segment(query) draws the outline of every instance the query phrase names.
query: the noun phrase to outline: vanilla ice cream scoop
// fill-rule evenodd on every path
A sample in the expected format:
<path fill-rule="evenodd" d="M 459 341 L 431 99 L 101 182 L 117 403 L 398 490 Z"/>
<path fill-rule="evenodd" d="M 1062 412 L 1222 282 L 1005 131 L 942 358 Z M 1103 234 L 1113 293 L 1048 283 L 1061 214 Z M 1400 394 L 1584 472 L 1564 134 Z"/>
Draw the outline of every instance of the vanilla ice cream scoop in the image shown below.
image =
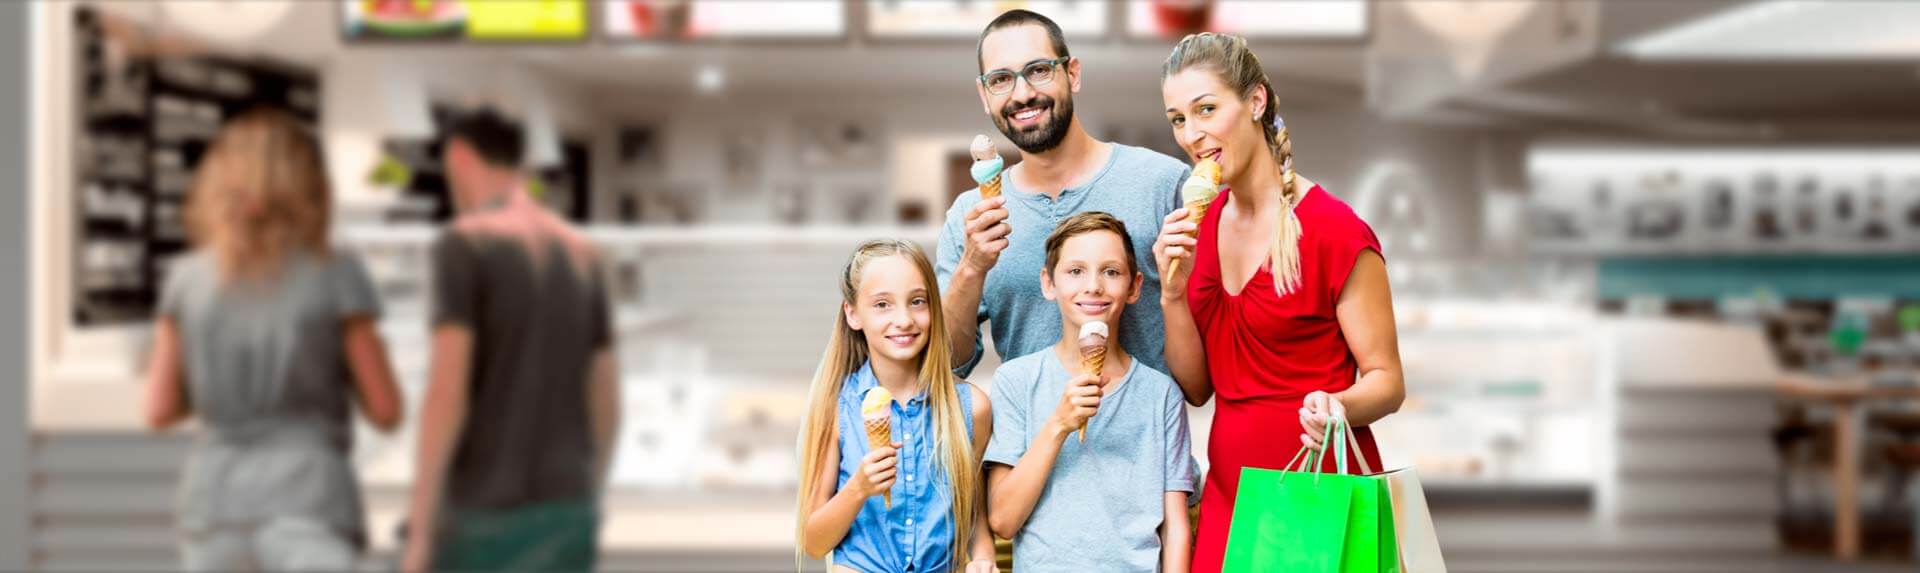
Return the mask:
<path fill-rule="evenodd" d="M 1109 329 L 1107 324 L 1103 321 L 1093 321 L 1082 325 L 1079 331 L 1079 339 L 1083 347 L 1083 354 L 1088 341 L 1089 337 L 1098 337 L 1097 344 L 1104 346 L 1105 340 L 1109 335 Z"/>

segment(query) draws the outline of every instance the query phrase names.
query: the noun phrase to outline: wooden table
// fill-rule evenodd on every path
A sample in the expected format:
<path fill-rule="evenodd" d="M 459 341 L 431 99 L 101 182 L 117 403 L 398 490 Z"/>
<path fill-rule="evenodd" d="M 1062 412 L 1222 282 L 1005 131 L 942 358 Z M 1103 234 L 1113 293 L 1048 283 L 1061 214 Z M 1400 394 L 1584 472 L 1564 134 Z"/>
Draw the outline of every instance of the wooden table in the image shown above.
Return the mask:
<path fill-rule="evenodd" d="M 1861 548 L 1859 504 L 1861 409 L 1863 402 L 1882 400 L 1920 399 L 1920 387 L 1876 387 L 1868 383 L 1865 374 L 1840 378 L 1821 378 L 1805 376 L 1788 376 L 1775 385 L 1777 394 L 1785 398 L 1824 403 L 1833 406 L 1834 492 L 1834 555 L 1841 560 L 1853 560 L 1858 558 Z"/>

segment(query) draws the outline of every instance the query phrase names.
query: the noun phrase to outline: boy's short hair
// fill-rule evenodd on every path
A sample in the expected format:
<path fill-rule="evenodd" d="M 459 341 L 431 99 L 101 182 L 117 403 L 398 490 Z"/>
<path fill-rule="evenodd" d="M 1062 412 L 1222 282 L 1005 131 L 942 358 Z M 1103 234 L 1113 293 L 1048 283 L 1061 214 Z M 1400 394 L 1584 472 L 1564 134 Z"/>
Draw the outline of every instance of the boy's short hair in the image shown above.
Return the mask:
<path fill-rule="evenodd" d="M 1064 220 L 1050 233 L 1045 242 L 1045 270 L 1050 274 L 1059 260 L 1059 253 L 1065 241 L 1073 237 L 1100 231 L 1111 231 L 1119 236 L 1124 249 L 1129 273 L 1138 273 L 1134 246 L 1123 222 L 1109 213 L 1097 211 L 1089 211 L 1076 214 Z"/>
<path fill-rule="evenodd" d="M 488 165 L 499 168 L 517 168 L 521 163 L 524 143 L 521 129 L 504 116 L 490 108 L 484 108 L 456 113 L 445 127 L 444 133 L 447 141 L 458 140 L 467 142 Z"/>

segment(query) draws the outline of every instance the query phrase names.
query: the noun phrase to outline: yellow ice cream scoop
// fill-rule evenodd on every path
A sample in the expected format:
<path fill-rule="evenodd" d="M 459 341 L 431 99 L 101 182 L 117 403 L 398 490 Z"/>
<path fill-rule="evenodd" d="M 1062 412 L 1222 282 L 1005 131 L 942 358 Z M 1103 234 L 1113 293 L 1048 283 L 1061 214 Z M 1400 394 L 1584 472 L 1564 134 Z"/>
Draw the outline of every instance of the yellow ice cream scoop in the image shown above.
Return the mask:
<path fill-rule="evenodd" d="M 889 404 L 894 399 L 889 391 L 881 387 L 875 387 L 868 390 L 864 395 L 862 403 L 862 416 L 869 416 L 886 413 Z"/>

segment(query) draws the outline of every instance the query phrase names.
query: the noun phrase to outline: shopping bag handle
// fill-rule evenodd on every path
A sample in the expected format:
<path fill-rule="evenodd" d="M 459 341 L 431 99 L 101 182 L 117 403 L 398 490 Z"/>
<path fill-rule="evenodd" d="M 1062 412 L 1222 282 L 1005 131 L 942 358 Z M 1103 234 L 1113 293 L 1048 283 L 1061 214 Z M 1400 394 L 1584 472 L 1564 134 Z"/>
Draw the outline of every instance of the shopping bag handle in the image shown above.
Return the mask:
<path fill-rule="evenodd" d="M 1315 482 L 1321 472 L 1321 459 L 1322 451 L 1330 447 L 1335 453 L 1336 473 L 1347 474 L 1347 465 L 1346 456 L 1337 452 L 1351 452 L 1358 462 L 1361 475 L 1372 475 L 1374 471 L 1354 439 L 1350 439 L 1350 424 L 1343 416 L 1332 416 L 1323 429 L 1322 449 L 1318 450 L 1302 447 L 1297 450 L 1296 455 L 1281 469 L 1285 471 L 1315 474 Z"/>
<path fill-rule="evenodd" d="M 1362 475 L 1372 475 L 1374 471 L 1358 444 L 1358 440 L 1352 438 L 1351 424 L 1341 415 L 1331 416 L 1323 431 L 1322 450 L 1314 450 L 1310 455 L 1311 463 L 1316 471 L 1320 468 L 1320 457 L 1325 449 L 1331 448 L 1335 458 L 1336 474 L 1347 474 L 1347 456 L 1342 452 L 1350 452 L 1357 461 Z"/>

